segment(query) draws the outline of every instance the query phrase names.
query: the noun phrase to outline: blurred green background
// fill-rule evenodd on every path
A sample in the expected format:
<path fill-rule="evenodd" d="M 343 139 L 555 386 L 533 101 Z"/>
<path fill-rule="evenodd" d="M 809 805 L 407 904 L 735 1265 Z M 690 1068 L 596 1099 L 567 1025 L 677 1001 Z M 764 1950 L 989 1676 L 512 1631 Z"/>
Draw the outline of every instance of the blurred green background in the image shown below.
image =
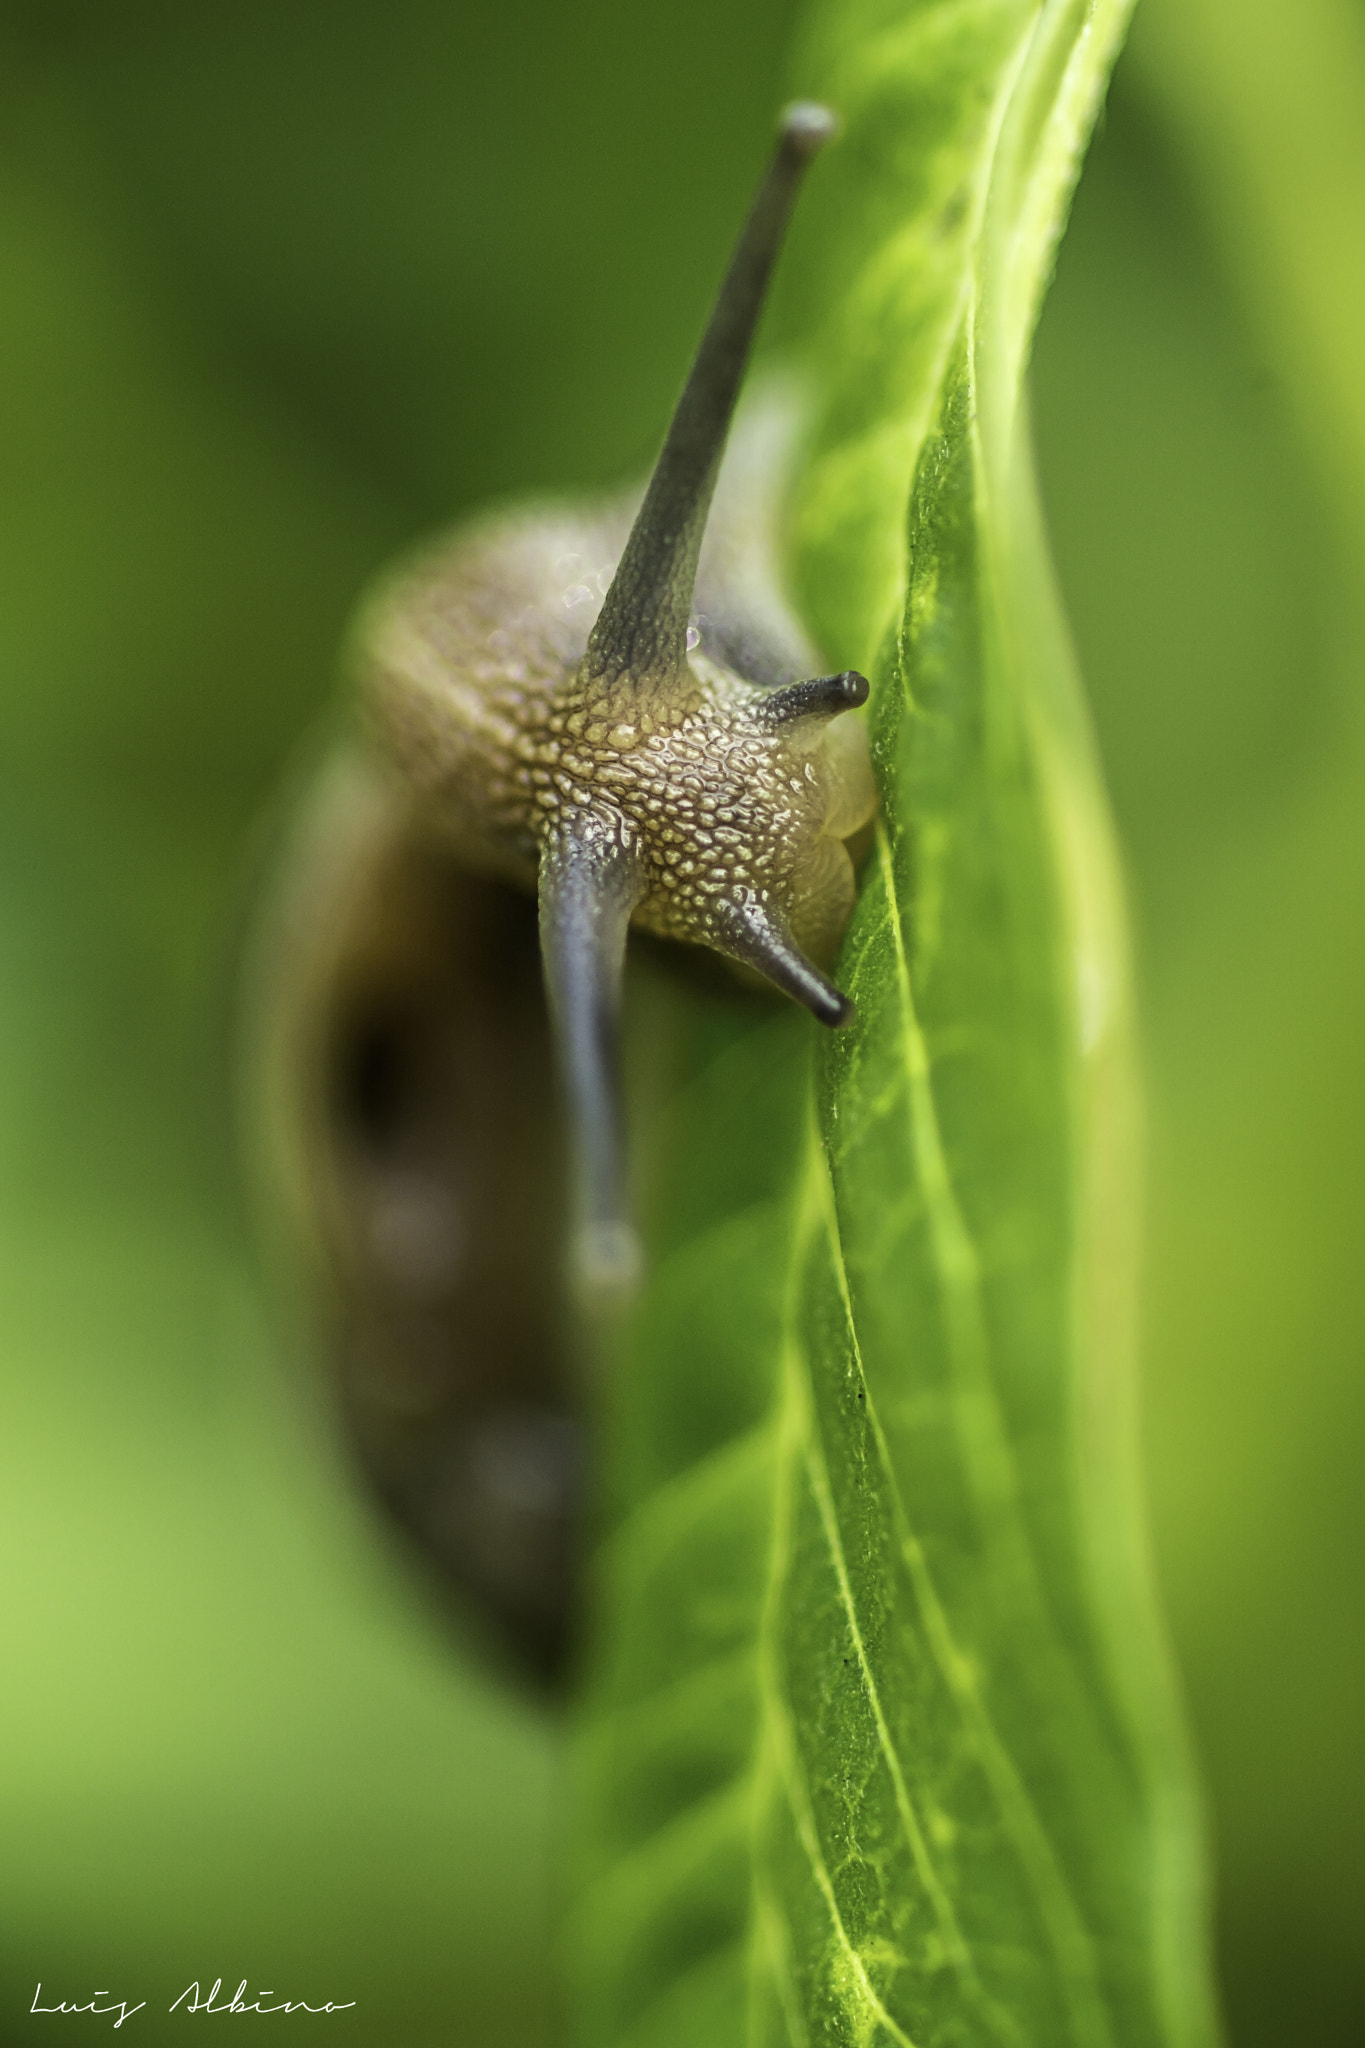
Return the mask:
<path fill-rule="evenodd" d="M 490 495 L 615 481 L 649 459 L 783 90 L 789 0 L 559 7 L 523 0 L 37 0 L 0 7 L 0 1321 L 3 1332 L 0 2039 L 29 2038 L 32 1996 L 146 1998 L 142 2038 L 170 2037 L 162 2009 L 193 1979 L 359 2003 L 327 2023 L 355 2042 L 521 2047 L 553 2038 L 549 1945 L 555 1733 L 450 1648 L 342 1485 L 292 1337 L 263 1281 L 240 1191 L 231 1106 L 234 957 L 284 785 L 328 699 L 337 637 L 366 575 L 409 536 Z M 1035 409 L 1047 509 L 1129 860 L 1141 956 L 1152 1116 L 1146 1351 L 1148 1460 L 1160 1567 L 1210 1793 L 1219 1869 L 1219 1962 L 1237 2048 L 1365 2040 L 1365 1749 L 1361 1737 L 1365 1298 L 1365 167 L 1365 16 L 1356 0 L 1304 0 L 1280 55 L 1272 0 L 1146 0 L 1078 201 L 1037 350 Z"/>

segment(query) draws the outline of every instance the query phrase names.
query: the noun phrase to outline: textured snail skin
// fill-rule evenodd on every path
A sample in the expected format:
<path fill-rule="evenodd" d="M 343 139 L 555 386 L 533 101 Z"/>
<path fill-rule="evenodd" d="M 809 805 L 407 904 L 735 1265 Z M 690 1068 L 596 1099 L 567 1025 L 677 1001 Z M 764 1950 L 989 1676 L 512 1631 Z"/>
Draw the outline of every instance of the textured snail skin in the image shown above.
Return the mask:
<path fill-rule="evenodd" d="M 646 692 L 627 677 L 603 678 L 584 672 L 587 642 L 626 535 L 624 518 L 570 519 L 547 512 L 474 529 L 437 548 L 391 585 L 365 619 L 356 654 L 366 724 L 417 800 L 476 864 L 533 887 L 567 827 L 588 826 L 618 848 L 632 877 L 634 925 L 750 962 L 752 921 L 770 919 L 817 963 L 831 960 L 855 900 L 853 867 L 844 843 L 871 817 L 876 799 L 862 726 L 836 714 L 861 701 L 865 691 L 845 684 L 794 717 L 774 719 L 775 685 L 810 676 L 817 659 L 791 624 L 784 639 L 720 612 L 714 637 L 704 609 L 684 671 Z M 762 656 L 763 679 L 739 673 L 723 659 L 728 641 Z M 698 609 L 708 596 L 703 567 Z"/>

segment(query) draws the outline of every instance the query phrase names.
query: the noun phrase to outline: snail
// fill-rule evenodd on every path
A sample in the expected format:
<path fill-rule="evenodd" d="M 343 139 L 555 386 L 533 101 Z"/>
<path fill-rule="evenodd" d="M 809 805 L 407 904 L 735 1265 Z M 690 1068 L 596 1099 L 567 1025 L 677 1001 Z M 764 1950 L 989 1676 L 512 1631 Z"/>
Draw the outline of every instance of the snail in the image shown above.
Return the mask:
<path fill-rule="evenodd" d="M 584 1472 L 568 1298 L 592 1309 L 629 1293 L 641 1261 L 627 1195 L 615 1036 L 628 929 L 711 949 L 838 1028 L 853 1008 L 826 973 L 855 900 L 849 840 L 869 822 L 876 799 L 858 709 L 869 687 L 857 671 L 826 673 L 779 592 L 771 541 L 779 460 L 762 420 L 746 429 L 717 483 L 754 331 L 803 170 L 835 128 L 821 106 L 789 107 L 643 498 L 505 512 L 459 528 L 397 567 L 362 606 L 349 648 L 354 734 L 321 771 L 304 805 L 256 951 L 256 1122 L 312 1269 L 348 1433 L 373 1490 L 447 1583 L 527 1670 L 548 1684 L 563 1673 L 571 1644 Z"/>

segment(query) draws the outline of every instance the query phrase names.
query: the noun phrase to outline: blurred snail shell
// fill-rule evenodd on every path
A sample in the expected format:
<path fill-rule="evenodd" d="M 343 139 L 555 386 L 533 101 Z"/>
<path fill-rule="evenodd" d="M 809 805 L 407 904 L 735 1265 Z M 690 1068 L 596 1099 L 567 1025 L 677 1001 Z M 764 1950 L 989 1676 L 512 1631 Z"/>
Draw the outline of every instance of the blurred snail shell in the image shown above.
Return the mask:
<path fill-rule="evenodd" d="M 525 1666 L 549 1682 L 562 1671 L 570 1643 L 585 1463 L 568 1336 L 568 1296 L 590 1310 L 629 1291 L 640 1263 L 625 1187 L 615 1028 L 628 927 L 708 947 L 771 982 L 830 1026 L 849 1022 L 853 1007 L 825 975 L 854 903 L 848 840 L 869 821 L 875 800 L 862 726 L 840 715 L 866 701 L 858 673 L 820 674 L 818 658 L 782 598 L 773 563 L 782 434 L 772 408 L 756 412 L 721 460 L 768 279 L 804 166 L 834 129 L 823 108 L 790 107 L 644 497 L 507 513 L 465 526 L 400 564 L 363 606 L 349 647 L 357 731 L 327 765 L 304 807 L 258 947 L 254 996 L 258 1122 L 298 1240 L 309 1247 L 348 1434 L 378 1498 Z"/>

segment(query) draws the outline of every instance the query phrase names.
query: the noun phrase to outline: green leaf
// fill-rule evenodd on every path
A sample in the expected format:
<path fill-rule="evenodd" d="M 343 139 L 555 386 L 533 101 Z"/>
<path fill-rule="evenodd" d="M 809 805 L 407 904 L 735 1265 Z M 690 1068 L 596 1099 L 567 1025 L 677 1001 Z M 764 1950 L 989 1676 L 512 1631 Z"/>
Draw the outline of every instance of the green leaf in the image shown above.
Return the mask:
<path fill-rule="evenodd" d="M 746 1024 L 694 1001 L 673 1028 L 686 1078 L 657 1120 L 651 1290 L 613 1365 L 602 1404 L 608 1532 L 599 1561 L 597 1632 L 578 1733 L 580 1857 L 572 1934 L 581 2039 L 590 2044 L 1178 2044 L 1211 2041 L 1196 1815 L 1149 1588 L 1137 1498 L 1131 1388 L 1134 1111 L 1124 927 L 1108 824 L 1035 507 L 1023 386 L 1029 342 L 1076 169 L 1126 17 L 1118 0 L 952 0 L 910 8 L 832 0 L 812 18 L 799 81 L 841 107 L 848 131 L 807 250 L 811 300 L 836 309 L 815 340 L 823 410 L 796 525 L 805 588 L 831 654 L 848 661 L 879 647 L 871 733 L 884 806 L 841 970 L 860 1012 L 854 1030 L 822 1040 L 795 1015 Z"/>

